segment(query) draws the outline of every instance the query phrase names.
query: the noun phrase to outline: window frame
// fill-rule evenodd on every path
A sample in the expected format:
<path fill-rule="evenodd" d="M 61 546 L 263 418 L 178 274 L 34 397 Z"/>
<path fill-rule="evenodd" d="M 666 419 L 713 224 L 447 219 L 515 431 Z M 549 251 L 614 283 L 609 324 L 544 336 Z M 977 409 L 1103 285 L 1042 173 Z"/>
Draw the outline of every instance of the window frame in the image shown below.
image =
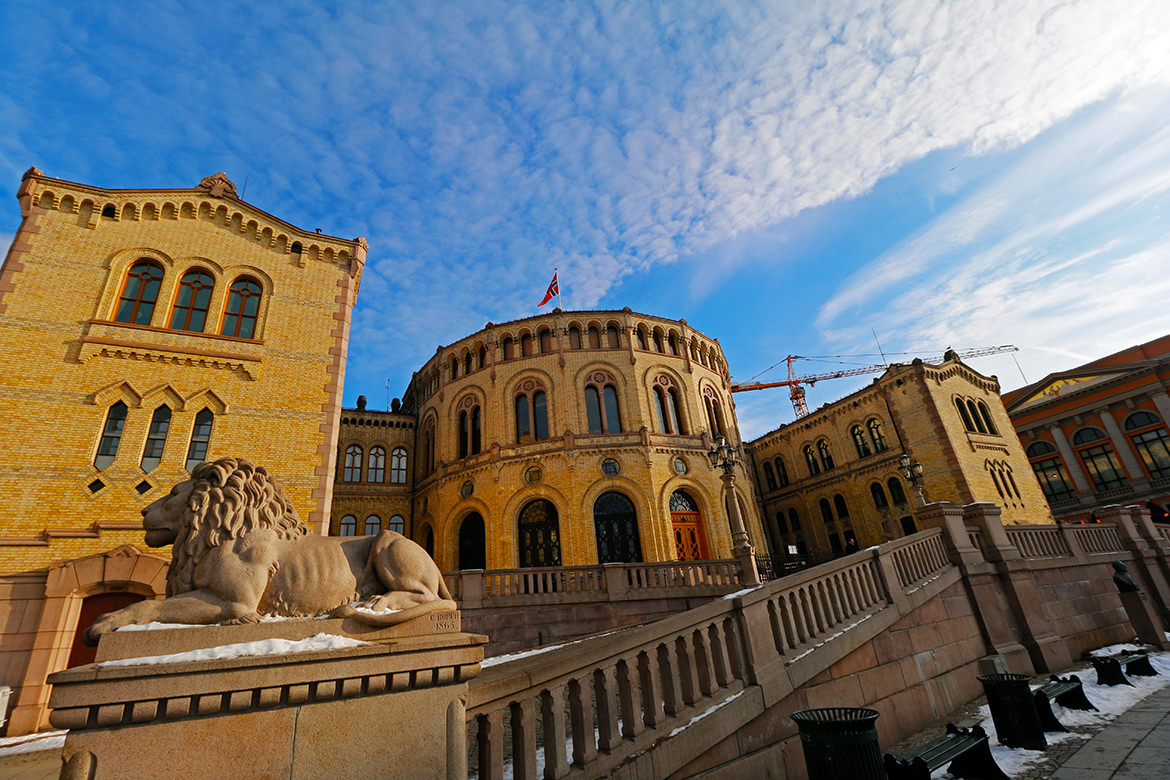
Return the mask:
<path fill-rule="evenodd" d="M 363 474 L 364 456 L 364 449 L 359 445 L 354 442 L 346 446 L 343 455 L 343 477 L 342 481 L 346 483 L 356 484 L 361 483 Z"/>
<path fill-rule="evenodd" d="M 375 445 L 370 448 L 366 461 L 366 482 L 373 484 L 382 484 L 385 480 L 385 471 L 386 449 L 381 445 Z"/>
<path fill-rule="evenodd" d="M 199 266 L 188 269 L 183 273 L 174 294 L 168 327 L 173 330 L 201 333 L 205 331 L 207 318 L 210 308 L 216 282 L 214 275 L 208 270 Z M 190 290 L 188 304 L 180 303 L 185 289 Z M 185 313 L 182 324 L 175 322 L 181 311 Z M 198 327 L 193 327 L 192 320 L 198 314 Z M 203 285 L 203 276 L 210 280 L 210 285 Z M 202 294 L 203 300 L 199 302 Z"/>
<path fill-rule="evenodd" d="M 151 325 L 166 272 L 162 264 L 151 258 L 142 257 L 135 261 L 126 272 L 118 298 L 115 303 L 113 321 L 120 323 L 147 326 Z M 134 272 L 140 268 L 159 272 L 157 277 L 145 279 Z M 133 297 L 128 297 L 126 293 L 132 277 L 136 280 L 136 289 Z M 131 308 L 126 319 L 121 315 L 125 303 L 132 303 Z M 153 283 L 153 297 L 147 300 L 149 289 Z M 146 312 L 144 321 L 140 321 L 140 313 L 145 308 Z"/>
<path fill-rule="evenodd" d="M 220 335 L 250 340 L 256 339 L 260 324 L 261 306 L 264 295 L 264 287 L 258 279 L 247 275 L 242 275 L 233 280 L 229 286 L 219 331 Z M 253 298 L 256 302 L 254 313 L 247 314 L 247 305 Z M 229 318 L 234 318 L 233 332 L 229 332 Z M 233 302 L 238 298 L 238 311 L 232 312 Z M 247 335 L 243 335 L 246 323 L 249 327 Z M 246 285 L 255 285 L 256 291 L 251 290 Z M 236 289 L 240 284 L 245 286 L 243 291 Z"/>

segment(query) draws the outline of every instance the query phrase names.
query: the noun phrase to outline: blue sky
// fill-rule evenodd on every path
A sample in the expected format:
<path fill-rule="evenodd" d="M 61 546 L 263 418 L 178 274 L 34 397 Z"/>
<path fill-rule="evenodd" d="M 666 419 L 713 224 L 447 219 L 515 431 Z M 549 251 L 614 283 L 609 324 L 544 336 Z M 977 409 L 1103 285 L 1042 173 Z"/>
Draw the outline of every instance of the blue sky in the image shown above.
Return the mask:
<path fill-rule="evenodd" d="M 1170 2 L 1110 2 L 834 2 L 516 3 L 470 2 L 303 4 L 157 3 L 144 15 L 140 6 L 0 2 L 0 188 L 14 195 L 25 168 L 106 187 L 187 187 L 213 171 L 225 170 L 253 203 L 296 224 L 340 236 L 366 235 L 371 247 L 351 337 L 345 402 L 364 392 L 380 408 L 387 378 L 396 396 L 434 349 L 485 325 L 532 314 L 556 265 L 568 308 L 630 308 L 688 321 L 721 341 L 735 378 L 745 380 L 789 355 L 856 355 L 875 352 L 873 331 L 890 354 L 1016 343 L 1018 355 L 972 361 L 1011 387 L 1114 350 L 1170 331 L 1170 46 Z M 774 390 L 736 396 L 744 433 L 753 436 L 793 417 L 784 392 Z M 850 392 L 865 379 L 822 382 L 809 392 L 813 406 Z M 6 246 L 20 221 L 15 197 L 0 199 L 0 246 Z M 802 371 L 828 371 L 838 363 L 806 360 Z"/>

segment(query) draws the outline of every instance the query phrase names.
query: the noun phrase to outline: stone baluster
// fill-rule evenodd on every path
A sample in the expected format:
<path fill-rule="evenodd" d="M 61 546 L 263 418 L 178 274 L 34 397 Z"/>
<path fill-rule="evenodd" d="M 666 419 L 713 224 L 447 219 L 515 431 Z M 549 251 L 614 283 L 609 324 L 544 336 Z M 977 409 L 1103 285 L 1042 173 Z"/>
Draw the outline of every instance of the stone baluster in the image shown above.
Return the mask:
<path fill-rule="evenodd" d="M 504 741 L 503 710 L 498 710 L 493 712 L 477 716 L 477 740 L 479 775 L 480 780 L 504 780 Z"/>
<path fill-rule="evenodd" d="M 642 709 L 646 726 L 653 728 L 659 725 L 664 721 L 665 715 L 660 673 L 658 663 L 658 653 L 654 650 L 639 653 L 637 657 L 638 676 L 642 700 Z"/>
<path fill-rule="evenodd" d="M 584 766 L 595 758 L 597 754 L 594 727 L 594 708 L 591 687 L 591 677 L 571 679 L 568 685 L 570 723 L 572 739 L 572 759 L 575 766 Z"/>
<path fill-rule="evenodd" d="M 707 638 L 714 671 L 714 680 L 719 687 L 726 687 L 732 680 L 726 650 L 721 633 L 721 623 L 715 623 L 707 628 Z"/>
<path fill-rule="evenodd" d="M 704 631 L 696 629 L 691 636 L 695 651 L 695 664 L 698 675 L 699 690 L 704 697 L 712 695 L 716 689 L 714 664 Z"/>
<path fill-rule="evenodd" d="M 672 640 L 658 646 L 656 654 L 658 662 L 664 710 L 666 715 L 671 716 L 678 714 L 684 708 L 684 695 L 682 689 L 682 674 L 675 644 Z"/>
<path fill-rule="evenodd" d="M 617 681 L 621 719 L 621 732 L 623 737 L 633 739 L 643 732 L 644 728 L 640 679 L 637 668 L 637 662 L 636 657 L 631 659 L 623 659 L 617 663 Z"/>
<path fill-rule="evenodd" d="M 733 678 L 741 680 L 745 679 L 745 661 L 741 639 L 738 630 L 738 624 L 730 618 L 726 618 L 722 623 L 725 645 L 730 666 L 730 671 Z"/>
<path fill-rule="evenodd" d="M 545 763 L 543 776 L 545 780 L 556 780 L 568 774 L 570 768 L 564 750 L 564 737 L 566 733 L 565 712 L 565 686 L 558 686 L 554 688 L 542 691 L 540 696 L 541 716 Z"/>
<path fill-rule="evenodd" d="M 516 780 L 537 780 L 536 753 L 537 749 L 536 728 L 536 700 L 529 698 L 509 704 L 512 736 L 512 761 L 513 775 Z"/>
<path fill-rule="evenodd" d="M 621 742 L 619 727 L 619 698 L 617 690 L 615 667 L 610 666 L 594 671 L 594 687 L 596 695 L 597 716 L 599 737 L 598 746 L 600 751 L 610 752 Z"/>
<path fill-rule="evenodd" d="M 699 687 L 697 679 L 697 666 L 694 652 L 687 637 L 683 636 L 675 639 L 675 647 L 677 662 L 677 669 L 681 690 L 683 703 L 689 706 L 697 702 L 699 698 Z"/>

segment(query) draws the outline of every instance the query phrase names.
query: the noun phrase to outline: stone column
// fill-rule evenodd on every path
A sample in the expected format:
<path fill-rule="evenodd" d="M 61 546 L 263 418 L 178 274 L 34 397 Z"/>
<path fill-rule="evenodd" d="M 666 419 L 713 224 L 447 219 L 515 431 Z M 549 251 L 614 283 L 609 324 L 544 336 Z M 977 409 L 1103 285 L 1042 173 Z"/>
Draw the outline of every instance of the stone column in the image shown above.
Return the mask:
<path fill-rule="evenodd" d="M 1062 430 L 1058 427 L 1054 427 L 1049 430 L 1062 457 L 1078 493 L 1091 495 L 1093 490 L 1084 474 L 1078 460 Z"/>
<path fill-rule="evenodd" d="M 1130 483 L 1147 482 L 1144 471 L 1138 461 L 1129 442 L 1124 435 L 1110 410 L 1106 409 L 1100 411 L 1100 416 L 1115 450 L 1119 456 L 1125 469 L 1129 473 Z"/>
<path fill-rule="evenodd" d="M 1170 423 L 1170 397 L 1164 392 L 1159 392 L 1151 396 L 1153 402 L 1160 413 L 1164 423 Z"/>
<path fill-rule="evenodd" d="M 721 476 L 725 489 L 733 542 L 732 555 L 740 562 L 744 585 L 753 586 L 761 584 L 754 554 L 754 549 L 751 544 L 740 512 L 738 496 L 734 488 L 734 473 L 729 470 Z"/>

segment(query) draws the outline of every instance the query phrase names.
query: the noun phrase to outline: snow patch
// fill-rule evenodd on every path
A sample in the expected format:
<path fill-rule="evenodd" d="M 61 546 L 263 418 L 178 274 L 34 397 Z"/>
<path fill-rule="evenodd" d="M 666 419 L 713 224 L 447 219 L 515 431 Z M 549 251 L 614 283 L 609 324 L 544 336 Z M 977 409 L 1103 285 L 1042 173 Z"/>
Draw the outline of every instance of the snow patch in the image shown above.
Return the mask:
<path fill-rule="evenodd" d="M 742 690 L 713 705 L 701 713 L 694 716 L 686 723 L 677 727 L 669 733 L 668 738 L 674 737 L 695 723 L 729 704 L 745 693 Z"/>
<path fill-rule="evenodd" d="M 582 642 L 590 641 L 626 630 L 624 627 L 602 633 L 558 644 L 548 645 L 507 654 L 503 654 L 486 659 L 481 662 L 481 668 L 486 668 L 536 655 Z"/>
<path fill-rule="evenodd" d="M 791 664 L 807 656 L 819 648 L 831 641 L 841 636 L 851 629 L 859 625 L 872 617 L 873 613 L 867 615 L 814 645 L 795 657 L 787 661 L 786 664 Z"/>
<path fill-rule="evenodd" d="M 758 586 L 751 587 L 732 593 L 728 594 L 722 597 L 723 600 L 731 600 L 746 595 L 763 587 L 763 584 Z"/>
<path fill-rule="evenodd" d="M 276 638 L 224 645 L 170 654 L 121 659 L 100 662 L 98 666 L 105 667 L 177 663 L 192 661 L 217 660 L 256 656 L 279 655 L 347 648 L 370 644 L 363 641 L 341 636 L 320 633 L 315 636 L 300 640 L 292 640 Z"/>
<path fill-rule="evenodd" d="M 33 752 L 59 750 L 63 747 L 68 730 L 62 730 L 12 737 L 0 738 L 0 757 L 10 756 Z"/>
<path fill-rule="evenodd" d="M 187 629 L 200 627 L 199 625 L 191 624 L 186 624 L 155 622 L 144 624 L 134 624 L 126 625 L 113 629 L 117 632 L 123 632 L 144 631 L 170 629 Z"/>
<path fill-rule="evenodd" d="M 361 606 L 354 605 L 354 610 L 360 613 L 370 615 L 387 615 L 404 611 L 400 609 L 391 609 L 377 610 Z"/>

